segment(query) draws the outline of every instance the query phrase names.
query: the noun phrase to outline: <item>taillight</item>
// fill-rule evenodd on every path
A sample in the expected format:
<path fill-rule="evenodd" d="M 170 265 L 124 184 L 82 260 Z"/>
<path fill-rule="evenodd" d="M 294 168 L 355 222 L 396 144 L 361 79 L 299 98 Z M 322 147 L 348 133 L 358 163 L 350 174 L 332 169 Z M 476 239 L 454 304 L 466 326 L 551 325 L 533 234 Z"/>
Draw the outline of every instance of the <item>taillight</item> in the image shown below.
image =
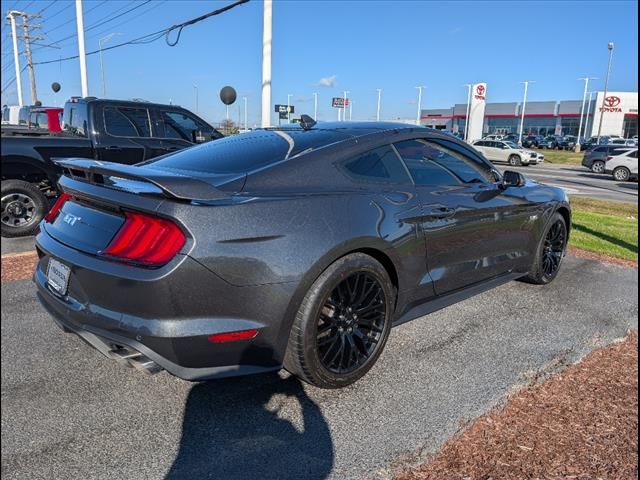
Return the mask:
<path fill-rule="evenodd" d="M 221 333 L 208 336 L 208 340 L 214 343 L 224 343 L 243 340 L 251 339 L 256 337 L 258 333 L 258 329 L 252 329 L 249 330 Z"/>
<path fill-rule="evenodd" d="M 104 255 L 126 261 L 138 263 L 154 267 L 158 267 L 167 263 L 178 253 L 185 243 L 185 236 L 181 229 L 171 221 L 138 213 L 126 212 L 126 220 L 116 235 L 103 252 Z"/>
<path fill-rule="evenodd" d="M 51 223 L 55 220 L 65 202 L 71 198 L 71 195 L 67 193 L 62 193 L 56 201 L 53 206 L 48 213 L 44 218 L 45 222 Z"/>

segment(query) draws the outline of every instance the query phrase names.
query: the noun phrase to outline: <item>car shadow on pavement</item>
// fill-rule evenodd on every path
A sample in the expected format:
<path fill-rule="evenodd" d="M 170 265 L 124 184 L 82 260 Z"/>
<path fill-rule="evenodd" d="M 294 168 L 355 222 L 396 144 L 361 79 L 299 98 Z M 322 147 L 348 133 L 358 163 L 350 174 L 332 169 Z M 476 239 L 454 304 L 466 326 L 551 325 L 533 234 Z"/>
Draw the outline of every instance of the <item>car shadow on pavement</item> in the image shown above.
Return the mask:
<path fill-rule="evenodd" d="M 276 373 L 226 379 L 196 384 L 189 392 L 185 407 L 182 433 L 178 453 L 164 480 L 203 479 L 235 480 L 240 479 L 296 479 L 321 480 L 328 476 L 333 466 L 334 452 L 329 428 L 317 404 L 307 396 L 300 381 L 294 377 L 283 379 Z"/>

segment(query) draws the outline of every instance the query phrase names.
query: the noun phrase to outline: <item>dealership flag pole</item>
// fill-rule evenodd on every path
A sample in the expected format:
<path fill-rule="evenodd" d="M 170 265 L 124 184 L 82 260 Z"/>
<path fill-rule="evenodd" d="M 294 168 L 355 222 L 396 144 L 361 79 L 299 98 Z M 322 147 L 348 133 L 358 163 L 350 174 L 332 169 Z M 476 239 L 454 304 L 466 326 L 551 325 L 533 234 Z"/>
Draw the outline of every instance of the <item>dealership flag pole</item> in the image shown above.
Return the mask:
<path fill-rule="evenodd" d="M 416 125 L 420 125 L 421 110 L 422 100 L 422 89 L 427 87 L 425 86 L 417 86 L 416 89 L 418 89 L 418 101 L 416 121 Z"/>
<path fill-rule="evenodd" d="M 464 84 L 466 85 L 463 85 L 468 87 L 468 97 L 466 113 L 465 122 L 465 132 L 464 139 L 467 143 L 469 139 L 468 135 L 469 127 L 470 103 L 471 105 L 471 94 L 472 84 Z"/>
<path fill-rule="evenodd" d="M 264 0 L 263 11 L 263 54 L 262 71 L 261 126 L 264 128 L 269 127 L 271 123 L 271 92 L 272 88 L 271 81 L 271 73 L 272 67 L 271 63 L 272 45 L 272 0 Z"/>
<path fill-rule="evenodd" d="M 585 84 L 582 103 L 580 117 L 579 128 L 578 135 L 575 147 L 575 152 L 580 152 L 581 145 L 580 140 L 582 132 L 583 121 L 583 117 L 585 106 L 586 99 L 588 88 L 588 84 L 590 79 L 596 79 L 596 77 L 584 77 L 577 80 L 584 80 Z M 585 129 L 586 131 L 586 124 Z"/>
<path fill-rule="evenodd" d="M 377 107 L 376 120 L 379 121 L 380 121 L 381 100 L 381 97 L 382 89 L 377 89 L 378 94 Z"/>
<path fill-rule="evenodd" d="M 522 146 L 522 140 L 524 121 L 525 111 L 527 98 L 528 88 L 529 83 L 536 83 L 528 80 L 520 83 L 524 83 L 524 90 L 523 101 L 521 111 L 521 119 L 520 124 L 518 144 Z"/>
<path fill-rule="evenodd" d="M 318 98 L 318 93 L 314 92 L 313 94 L 314 98 L 314 120 L 317 120 L 317 116 Z"/>
<path fill-rule="evenodd" d="M 83 11 L 82 0 L 76 0 L 76 10 L 77 30 L 79 54 L 80 66 L 82 97 L 88 97 L 89 93 L 88 90 L 87 69 L 86 65 L 85 44 L 84 34 Z"/>
<path fill-rule="evenodd" d="M 347 94 L 351 93 L 348 91 L 344 91 L 343 96 L 343 100 L 342 117 L 342 121 L 346 121 L 346 117 L 347 101 Z"/>
<path fill-rule="evenodd" d="M 592 101 L 592 96 L 594 92 L 595 91 L 591 91 L 590 93 L 589 91 L 589 98 L 587 106 L 587 110 L 585 118 L 585 126 L 584 124 L 585 130 L 585 136 L 587 136 L 587 129 L 588 122 L 590 113 L 590 109 Z M 589 137 L 591 137 L 593 132 L 590 134 L 588 134 Z M 591 126 L 593 131 L 593 123 Z"/>
<path fill-rule="evenodd" d="M 602 127 L 602 123 L 604 114 L 605 100 L 607 96 L 608 85 L 611 69 L 612 54 L 614 47 L 614 43 L 609 41 L 608 45 L 609 55 L 607 75 L 605 81 L 604 91 L 602 99 L 601 112 L 600 110 L 599 124 L 597 136 L 597 144 L 600 144 L 601 131 Z"/>
<path fill-rule="evenodd" d="M 15 16 L 20 13 L 16 11 L 9 11 L 6 17 L 10 19 L 11 26 L 13 47 L 14 61 L 16 79 L 17 91 L 18 104 L 21 108 L 23 105 L 22 86 L 21 81 L 21 73 L 19 63 L 19 55 L 18 51 L 17 38 Z"/>
<path fill-rule="evenodd" d="M 291 119 L 290 112 L 291 108 L 290 107 L 290 100 L 292 96 L 292 94 L 287 94 L 287 122 L 290 123 L 291 123 Z"/>

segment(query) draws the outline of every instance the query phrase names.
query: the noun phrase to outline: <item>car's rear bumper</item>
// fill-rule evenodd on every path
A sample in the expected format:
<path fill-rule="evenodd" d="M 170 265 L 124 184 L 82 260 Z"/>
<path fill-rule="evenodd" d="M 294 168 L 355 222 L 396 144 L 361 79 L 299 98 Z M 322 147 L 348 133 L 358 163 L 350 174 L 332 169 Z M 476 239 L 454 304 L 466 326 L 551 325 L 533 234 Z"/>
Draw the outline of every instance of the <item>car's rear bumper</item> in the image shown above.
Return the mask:
<path fill-rule="evenodd" d="M 294 285 L 281 284 L 239 287 L 229 284 L 189 257 L 184 257 L 172 271 L 142 280 L 128 279 L 94 267 L 97 260 L 61 244 L 43 232 L 38 236 L 37 247 L 40 258 L 34 277 L 39 301 L 61 327 L 77 334 L 108 357 L 121 360 L 123 350 L 130 351 L 133 361 L 124 361 L 135 366 L 146 359 L 182 379 L 199 380 L 274 370 L 281 367 L 288 336 L 286 316 Z M 70 290 L 61 296 L 48 285 L 46 275 L 48 260 L 53 257 L 71 267 Z M 207 338 L 211 335 L 251 329 L 259 330 L 256 338 L 225 343 L 213 343 Z"/>

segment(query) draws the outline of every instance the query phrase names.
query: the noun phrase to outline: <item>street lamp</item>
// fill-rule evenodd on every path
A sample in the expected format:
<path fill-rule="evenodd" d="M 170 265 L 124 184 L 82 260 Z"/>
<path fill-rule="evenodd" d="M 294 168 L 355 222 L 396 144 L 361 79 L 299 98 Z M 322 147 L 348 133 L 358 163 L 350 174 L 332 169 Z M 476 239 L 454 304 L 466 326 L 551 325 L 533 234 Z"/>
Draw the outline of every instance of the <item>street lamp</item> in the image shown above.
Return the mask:
<path fill-rule="evenodd" d="M 244 129 L 247 130 L 248 130 L 248 114 L 247 103 L 248 101 L 246 96 L 243 97 L 244 105 Z"/>
<path fill-rule="evenodd" d="M 581 145 L 580 144 L 580 140 L 582 132 L 583 118 L 588 87 L 589 80 L 593 80 L 598 79 L 595 77 L 584 77 L 577 80 L 584 80 L 585 84 L 582 103 L 580 117 L 579 128 L 578 135 L 575 147 L 575 152 L 580 152 Z M 586 123 L 585 125 L 585 131 L 586 129 Z"/>
<path fill-rule="evenodd" d="M 118 35 L 122 35 L 122 33 L 115 32 L 107 35 L 99 39 L 99 50 L 100 64 L 102 83 L 102 95 L 104 99 L 106 96 L 106 84 L 104 70 L 102 50 L 103 44 L 113 37 Z"/>
<path fill-rule="evenodd" d="M 382 89 L 377 89 L 378 97 L 377 102 L 377 106 L 376 121 L 380 121 L 381 100 Z"/>
<path fill-rule="evenodd" d="M 287 94 L 287 119 L 288 123 L 291 123 L 290 114 L 290 100 L 293 95 L 291 94 Z"/>
<path fill-rule="evenodd" d="M 521 111 L 521 117 L 519 133 L 518 144 L 522 146 L 522 140 L 524 121 L 525 111 L 527 98 L 528 88 L 529 83 L 535 83 L 535 81 L 527 80 L 523 82 L 520 82 L 524 84 L 524 90 L 523 101 Z"/>
<path fill-rule="evenodd" d="M 605 100 L 607 96 L 608 85 L 611 69 L 612 55 L 614 47 L 614 43 L 609 41 L 608 45 L 609 55 L 608 62 L 608 66 L 603 95 L 599 123 L 597 138 L 597 144 L 600 144 L 601 131 L 602 127 L 602 123 L 604 114 Z"/>
<path fill-rule="evenodd" d="M 199 112 L 198 105 L 198 86 L 195 84 L 193 84 L 193 88 L 195 89 L 195 98 L 196 114 L 200 113 Z M 227 113 L 227 119 L 228 117 L 228 111 Z"/>
<path fill-rule="evenodd" d="M 470 108 L 471 98 L 472 84 L 465 84 L 464 86 L 468 87 L 468 97 L 466 113 L 465 120 L 465 130 L 464 139 L 467 143 L 468 141 L 469 122 Z"/>
<path fill-rule="evenodd" d="M 353 100 L 350 100 L 349 105 L 349 121 L 352 121 L 352 110 Z"/>
<path fill-rule="evenodd" d="M 414 88 L 418 89 L 418 100 L 417 104 L 418 104 L 417 108 L 416 125 L 420 125 L 421 110 L 422 100 L 422 92 L 423 88 L 426 88 L 426 86 L 422 85 Z"/>
<path fill-rule="evenodd" d="M 313 94 L 314 98 L 314 120 L 317 120 L 317 116 L 318 98 L 318 93 L 314 92 Z"/>

